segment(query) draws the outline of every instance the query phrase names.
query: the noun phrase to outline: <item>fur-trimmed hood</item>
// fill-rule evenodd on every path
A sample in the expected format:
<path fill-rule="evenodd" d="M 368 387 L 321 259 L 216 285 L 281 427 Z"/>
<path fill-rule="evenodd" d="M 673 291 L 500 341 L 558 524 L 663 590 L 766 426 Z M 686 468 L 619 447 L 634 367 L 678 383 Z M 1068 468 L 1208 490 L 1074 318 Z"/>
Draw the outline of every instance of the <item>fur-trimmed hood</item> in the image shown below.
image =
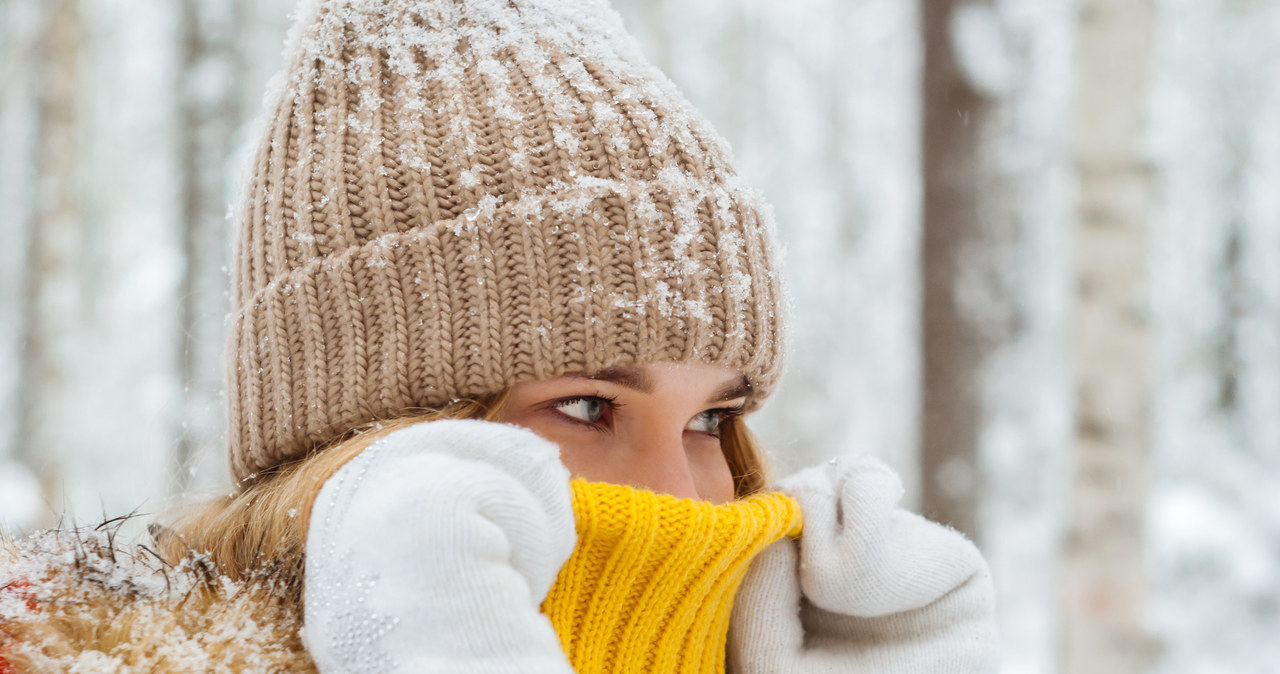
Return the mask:
<path fill-rule="evenodd" d="M 46 531 L 17 542 L 0 536 L 0 674 L 25 674 L 29 672 L 307 672 L 316 670 L 302 643 L 297 583 L 289 574 L 266 570 L 241 580 L 219 574 L 207 559 L 193 554 L 174 567 L 144 545 L 123 546 L 116 543 L 114 525 L 95 529 Z"/>

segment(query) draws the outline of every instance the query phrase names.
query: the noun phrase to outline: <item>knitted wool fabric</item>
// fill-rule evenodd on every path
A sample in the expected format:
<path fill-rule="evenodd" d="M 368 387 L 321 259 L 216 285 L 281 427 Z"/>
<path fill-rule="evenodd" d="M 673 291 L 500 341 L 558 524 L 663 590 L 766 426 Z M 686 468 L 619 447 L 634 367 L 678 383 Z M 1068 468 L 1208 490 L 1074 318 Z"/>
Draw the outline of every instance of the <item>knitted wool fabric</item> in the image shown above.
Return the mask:
<path fill-rule="evenodd" d="M 801 525 L 800 510 L 793 500 L 780 493 L 763 494 L 719 506 L 616 485 L 573 480 L 572 485 L 578 542 L 572 557 L 565 563 L 542 607 L 555 628 L 576 672 L 635 672 L 724 673 L 726 638 L 734 597 L 754 555 L 785 535 L 799 536 Z"/>
<path fill-rule="evenodd" d="M 304 0 L 286 50 L 286 70 L 272 95 L 241 203 L 229 345 L 230 460 L 237 479 L 297 457 L 362 423 L 500 390 L 512 384 L 633 362 L 706 362 L 742 371 L 753 387 L 752 407 L 773 389 L 781 369 L 783 301 L 774 262 L 770 209 L 735 173 L 728 146 L 658 70 L 648 63 L 605 0 Z"/>

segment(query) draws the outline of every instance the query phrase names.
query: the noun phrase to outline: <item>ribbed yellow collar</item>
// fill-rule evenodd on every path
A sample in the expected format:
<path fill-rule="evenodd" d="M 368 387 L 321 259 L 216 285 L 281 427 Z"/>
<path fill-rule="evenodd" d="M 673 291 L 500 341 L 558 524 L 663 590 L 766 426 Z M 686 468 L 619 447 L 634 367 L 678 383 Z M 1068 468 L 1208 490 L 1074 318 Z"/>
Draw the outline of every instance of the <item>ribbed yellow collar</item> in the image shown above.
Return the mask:
<path fill-rule="evenodd" d="M 799 506 L 787 496 L 776 493 L 762 494 L 722 505 L 668 496 L 623 486 L 574 480 L 572 487 L 579 543 L 562 570 L 541 609 L 550 619 L 573 666 L 578 673 L 635 672 L 724 673 L 728 624 L 734 596 L 754 555 L 785 535 L 798 536 L 802 525 Z"/>

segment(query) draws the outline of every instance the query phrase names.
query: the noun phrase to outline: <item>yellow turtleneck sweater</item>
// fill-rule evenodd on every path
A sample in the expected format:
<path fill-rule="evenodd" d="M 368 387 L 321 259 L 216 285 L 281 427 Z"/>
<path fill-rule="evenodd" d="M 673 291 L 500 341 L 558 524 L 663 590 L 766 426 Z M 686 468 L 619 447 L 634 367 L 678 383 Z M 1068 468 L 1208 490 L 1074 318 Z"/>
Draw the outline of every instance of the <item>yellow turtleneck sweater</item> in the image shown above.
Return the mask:
<path fill-rule="evenodd" d="M 574 552 L 561 570 L 541 609 L 550 619 L 571 662 L 578 673 L 669 672 L 705 674 L 724 673 L 726 636 L 734 596 L 754 555 L 785 535 L 798 536 L 801 528 L 800 509 L 792 499 L 779 493 L 763 494 L 721 505 L 663 495 L 624 486 L 573 480 L 572 487 L 578 542 Z"/>

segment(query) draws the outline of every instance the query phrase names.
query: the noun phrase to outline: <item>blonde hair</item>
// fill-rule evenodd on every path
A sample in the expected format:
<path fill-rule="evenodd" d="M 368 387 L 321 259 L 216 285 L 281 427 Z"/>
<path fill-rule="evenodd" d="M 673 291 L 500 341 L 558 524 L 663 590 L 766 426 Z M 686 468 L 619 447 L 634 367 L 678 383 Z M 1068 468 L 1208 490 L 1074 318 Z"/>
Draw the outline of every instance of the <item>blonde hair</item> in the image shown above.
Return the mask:
<path fill-rule="evenodd" d="M 207 557 L 221 572 L 239 580 L 267 568 L 300 591 L 307 531 L 312 505 L 324 483 L 347 462 L 381 438 L 397 430 L 426 421 L 446 419 L 471 419 L 494 420 L 500 416 L 509 395 L 508 390 L 473 400 L 458 400 L 442 408 L 369 423 L 351 431 L 304 457 L 257 477 L 237 493 L 202 503 L 180 516 L 170 527 L 158 529 L 155 535 L 161 555 L 173 564 L 193 553 Z M 736 497 L 742 498 L 764 490 L 770 482 L 766 462 L 756 439 L 739 417 L 725 420 L 721 434 L 721 446 L 733 476 Z"/>

